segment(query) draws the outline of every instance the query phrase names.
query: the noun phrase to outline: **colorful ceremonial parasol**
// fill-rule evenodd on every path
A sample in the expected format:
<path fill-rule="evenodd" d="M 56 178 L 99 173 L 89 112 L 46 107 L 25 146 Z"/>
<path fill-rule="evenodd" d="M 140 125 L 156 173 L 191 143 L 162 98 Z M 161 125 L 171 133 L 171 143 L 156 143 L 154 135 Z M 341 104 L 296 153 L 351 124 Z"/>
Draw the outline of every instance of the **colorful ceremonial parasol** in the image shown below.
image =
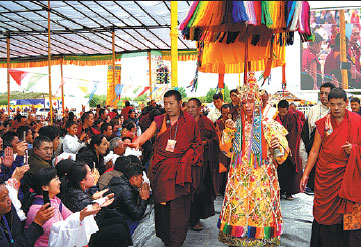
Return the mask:
<path fill-rule="evenodd" d="M 199 56 L 198 59 L 198 69 L 202 72 L 223 74 L 226 73 L 238 73 L 247 72 L 248 68 L 254 71 L 264 71 L 264 78 L 269 76 L 271 68 L 285 65 L 285 46 L 293 43 L 294 32 L 299 32 L 302 41 L 310 41 L 314 37 L 311 33 L 309 20 L 310 14 L 310 8 L 307 1 L 194 1 L 186 18 L 181 25 L 180 29 L 184 38 L 190 40 L 198 41 Z"/>

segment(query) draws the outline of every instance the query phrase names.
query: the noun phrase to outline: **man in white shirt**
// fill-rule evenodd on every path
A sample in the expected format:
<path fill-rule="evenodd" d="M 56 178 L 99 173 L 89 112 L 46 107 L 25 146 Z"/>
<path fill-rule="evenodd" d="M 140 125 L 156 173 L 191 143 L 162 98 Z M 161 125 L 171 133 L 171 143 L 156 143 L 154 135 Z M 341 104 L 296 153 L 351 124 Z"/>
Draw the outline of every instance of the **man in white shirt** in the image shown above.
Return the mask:
<path fill-rule="evenodd" d="M 335 88 L 335 85 L 329 82 L 321 84 L 320 91 L 320 99 L 321 103 L 319 103 L 310 108 L 308 115 L 301 134 L 300 150 L 300 154 L 303 166 L 304 168 L 307 163 L 308 155 L 312 147 L 314 134 L 314 131 L 316 127 L 315 122 L 320 119 L 326 116 L 329 112 L 328 95 L 333 88 Z M 310 174 L 306 190 L 306 194 L 313 194 L 315 170 L 314 167 Z"/>
<path fill-rule="evenodd" d="M 217 93 L 213 95 L 213 103 L 215 107 L 213 107 L 210 111 L 207 116 L 213 123 L 219 119 L 222 114 L 221 113 L 221 108 L 224 102 L 222 93 Z"/>

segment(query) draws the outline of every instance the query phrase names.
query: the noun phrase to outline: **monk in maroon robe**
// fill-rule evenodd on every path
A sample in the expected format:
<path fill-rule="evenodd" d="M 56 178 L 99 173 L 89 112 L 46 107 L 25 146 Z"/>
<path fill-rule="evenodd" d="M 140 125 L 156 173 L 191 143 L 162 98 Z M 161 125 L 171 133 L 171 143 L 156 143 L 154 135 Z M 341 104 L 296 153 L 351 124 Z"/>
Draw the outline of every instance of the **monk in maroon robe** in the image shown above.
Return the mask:
<path fill-rule="evenodd" d="M 286 128 L 289 133 L 287 136 L 287 139 L 292 155 L 288 156 L 286 161 L 277 168 L 278 175 L 281 192 L 286 194 L 286 199 L 291 200 L 293 199 L 292 195 L 300 192 L 299 188 L 299 184 L 303 174 L 303 168 L 302 163 L 299 152 L 301 139 L 300 135 L 302 130 L 303 123 L 299 118 L 298 114 L 294 112 L 290 109 L 289 104 L 286 100 L 281 100 L 278 104 L 278 114 L 275 120 L 282 124 Z"/>
<path fill-rule="evenodd" d="M 187 113 L 181 111 L 182 102 L 180 93 L 175 90 L 170 90 L 164 94 L 164 103 L 166 114 L 155 117 L 150 127 L 138 138 L 129 147 L 137 148 L 151 138 L 156 134 L 156 138 L 154 146 L 154 154 L 151 160 L 148 172 L 150 178 L 155 206 L 155 221 L 156 235 L 161 238 L 165 245 L 177 247 L 182 245 L 186 237 L 188 226 L 190 211 L 190 205 L 192 196 L 199 184 L 200 179 L 199 174 L 203 148 L 198 126 L 193 117 Z"/>
<path fill-rule="evenodd" d="M 220 151 L 219 154 L 219 184 L 218 193 L 222 195 L 224 195 L 227 183 L 229 167 L 230 167 L 231 158 L 227 157 L 224 153 Z M 229 118 L 230 111 L 230 107 L 228 104 L 224 104 L 221 109 L 221 111 L 222 115 L 220 119 L 215 122 L 216 131 L 219 139 L 220 141 L 223 130 L 225 129 L 225 123 Z M 233 115 L 232 118 L 233 120 Z"/>
<path fill-rule="evenodd" d="M 214 201 L 217 195 L 218 189 L 218 174 L 219 164 L 218 160 L 219 148 L 219 142 L 215 127 L 211 120 L 200 114 L 201 106 L 201 102 L 196 98 L 191 98 L 187 104 L 187 112 L 194 117 L 199 127 L 203 148 L 203 160 L 200 172 L 201 182 L 195 193 L 191 206 L 190 217 L 190 224 L 195 231 L 200 231 L 203 227 L 199 219 L 205 219 L 214 215 L 215 215 L 214 205 Z"/>
<path fill-rule="evenodd" d="M 314 143 L 300 184 L 300 189 L 304 191 L 310 172 L 316 163 L 314 206 L 313 209 L 314 221 L 312 226 L 311 247 L 324 247 L 328 246 L 339 247 L 343 247 L 360 246 L 361 236 L 361 222 L 359 217 L 361 214 L 361 158 L 361 118 L 359 115 L 346 110 L 348 103 L 346 92 L 339 88 L 331 89 L 329 96 L 330 107 L 331 113 L 316 122 L 316 130 Z"/>

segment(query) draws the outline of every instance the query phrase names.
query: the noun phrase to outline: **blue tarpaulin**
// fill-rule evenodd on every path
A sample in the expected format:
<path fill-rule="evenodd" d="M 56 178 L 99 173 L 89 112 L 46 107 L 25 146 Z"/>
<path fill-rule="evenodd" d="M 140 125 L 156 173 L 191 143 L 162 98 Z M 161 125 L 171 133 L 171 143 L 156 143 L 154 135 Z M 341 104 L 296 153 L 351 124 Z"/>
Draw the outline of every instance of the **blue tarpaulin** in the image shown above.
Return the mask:
<path fill-rule="evenodd" d="M 45 104 L 45 99 L 20 99 L 16 100 L 16 105 L 32 105 Z"/>

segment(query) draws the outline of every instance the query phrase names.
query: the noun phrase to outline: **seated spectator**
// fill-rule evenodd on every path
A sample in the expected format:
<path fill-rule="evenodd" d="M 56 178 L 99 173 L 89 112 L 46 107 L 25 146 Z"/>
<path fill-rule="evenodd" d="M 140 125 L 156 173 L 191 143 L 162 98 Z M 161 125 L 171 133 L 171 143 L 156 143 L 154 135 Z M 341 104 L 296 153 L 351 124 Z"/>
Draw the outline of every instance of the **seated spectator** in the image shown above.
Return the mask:
<path fill-rule="evenodd" d="M 109 189 L 97 192 L 91 196 L 87 191 L 94 184 L 94 180 L 88 165 L 80 164 L 79 163 L 70 167 L 66 175 L 66 190 L 64 196 L 64 203 L 72 212 L 78 212 L 89 205 L 93 204 L 94 200 L 99 200 Z M 125 221 L 120 216 L 113 215 L 107 218 L 103 217 L 97 218 L 99 229 L 97 233 L 93 234 L 90 240 L 90 245 L 95 247 L 98 246 L 129 246 L 133 244 L 129 234 L 129 230 Z M 103 199 L 109 200 L 103 204 L 105 206 L 110 205 L 115 199 L 111 199 L 115 194 L 110 194 Z"/>
<path fill-rule="evenodd" d="M 23 231 L 22 223 L 13 204 L 11 198 L 10 200 L 9 192 L 4 183 L 4 181 L 0 180 L 0 216 L 1 218 L 0 229 L 3 234 L 0 235 L 0 246 L 5 247 L 27 247 L 34 246 L 35 241 L 44 234 L 42 226 L 54 215 L 54 208 L 50 207 L 47 208 L 48 204 L 41 206 L 35 215 L 33 216 L 31 221 L 29 220 L 28 228 Z M 10 228 L 11 234 L 9 234 L 8 226 Z"/>
<path fill-rule="evenodd" d="M 44 136 L 48 137 L 51 141 L 53 146 L 53 151 L 54 153 L 51 158 L 52 159 L 56 156 L 62 153 L 60 149 L 61 149 L 60 145 L 60 133 L 59 129 L 53 126 L 46 126 L 39 129 L 39 136 Z"/>
<path fill-rule="evenodd" d="M 110 140 L 111 139 L 113 134 L 112 127 L 109 123 L 103 123 L 101 127 L 101 134 L 105 136 L 108 139 L 106 140 Z"/>
<path fill-rule="evenodd" d="M 78 152 L 81 147 L 85 147 L 87 145 L 83 142 L 86 136 L 86 133 L 83 132 L 78 140 L 78 138 L 76 135 L 78 126 L 77 125 L 76 123 L 72 121 L 68 121 L 66 124 L 66 127 L 67 133 L 64 138 L 63 143 L 63 151 L 66 153 L 71 153 L 75 154 Z"/>
<path fill-rule="evenodd" d="M 138 125 L 138 121 L 139 121 L 137 117 L 136 118 L 136 113 L 134 109 L 130 109 L 132 110 L 129 110 L 128 115 L 128 120 L 132 120 L 136 125 L 137 127 Z"/>
<path fill-rule="evenodd" d="M 95 162 L 95 168 L 97 168 L 100 174 L 100 175 L 104 173 L 104 171 L 108 169 L 106 166 L 105 166 L 103 157 L 106 155 L 109 147 L 109 143 L 104 135 L 97 135 L 93 136 L 89 145 L 90 150 L 94 153 L 97 159 Z"/>
<path fill-rule="evenodd" d="M 100 177 L 99 182 L 98 180 L 99 189 L 102 190 L 108 185 L 110 180 L 114 177 L 123 175 L 123 173 L 122 173 L 126 166 L 131 163 L 131 161 L 129 157 L 125 156 L 121 156 L 116 159 L 113 169 L 106 172 L 102 175 Z"/>
<path fill-rule="evenodd" d="M 124 147 L 122 139 L 118 137 L 114 137 L 114 138 L 110 140 L 110 144 L 109 147 L 110 151 L 113 151 L 113 153 L 120 156 L 124 155 L 125 151 L 125 145 Z"/>
<path fill-rule="evenodd" d="M 97 162 L 99 162 L 98 158 L 95 152 L 93 152 L 90 148 L 86 147 L 87 148 L 81 148 L 78 153 L 76 157 L 76 161 L 79 162 L 81 162 L 87 164 L 90 168 L 92 172 L 94 179 L 94 186 L 96 186 L 100 176 L 100 174 L 97 168 Z M 104 160 L 103 156 L 100 161 L 101 164 L 103 164 L 103 158 Z"/>
<path fill-rule="evenodd" d="M 33 148 L 32 144 L 33 142 L 33 134 L 31 128 L 27 126 L 22 126 L 18 128 L 16 132 L 18 136 L 19 137 L 20 137 L 22 141 L 26 141 L 27 144 L 29 149 Z M 24 133 L 25 135 L 25 140 L 24 137 Z"/>
<path fill-rule="evenodd" d="M 30 226 L 41 208 L 48 206 L 48 204 L 42 205 L 44 204 L 43 191 L 47 191 L 50 201 L 51 208 L 53 209 L 50 219 L 45 222 L 42 226 L 44 232 L 36 241 L 34 246 L 38 247 L 43 246 L 48 246 L 49 238 L 52 233 L 54 225 L 55 224 L 62 221 L 66 224 L 65 220 L 74 214 L 55 196 L 60 193 L 60 181 L 55 168 L 42 168 L 33 174 L 32 181 L 32 187 L 37 195 L 34 200 L 33 204 L 31 205 L 27 215 L 26 224 L 25 222 L 26 228 Z M 76 241 L 78 236 L 74 236 L 74 232 L 80 233 L 81 231 L 76 231 L 81 227 L 94 227 L 92 221 L 83 222 L 84 218 L 87 216 L 95 214 L 99 212 L 100 208 L 99 204 L 95 203 L 92 207 L 82 209 L 79 213 L 74 215 L 72 220 L 73 226 L 76 225 L 75 229 L 68 226 L 62 228 L 57 225 L 67 238 L 75 238 Z M 53 243 L 54 242 L 60 243 L 62 239 L 57 240 L 52 238 Z M 74 219 L 78 223 L 74 225 Z M 83 231 L 82 232 L 86 234 L 90 232 Z M 61 246 L 59 243 L 55 246 Z M 67 239 L 63 239 L 64 243 Z M 86 235 L 84 239 L 87 239 Z"/>
<path fill-rule="evenodd" d="M 94 114 L 90 111 L 83 113 L 81 117 L 81 122 L 78 127 L 77 132 L 77 136 L 79 139 L 81 135 L 84 131 L 87 134 L 86 139 L 83 141 L 86 141 L 94 135 L 96 135 L 95 134 L 92 127 L 94 123 Z"/>
<path fill-rule="evenodd" d="M 4 144 L 5 148 L 9 146 L 13 148 L 14 155 L 15 154 L 17 153 L 17 145 L 20 141 L 18 135 L 17 136 L 16 132 L 11 131 L 7 131 L 2 137 Z"/>
<path fill-rule="evenodd" d="M 91 127 L 93 132 L 96 136 L 96 134 L 101 134 L 101 127 L 103 123 L 103 121 L 102 120 L 98 118 L 98 119 L 95 120 L 93 126 Z"/>
<path fill-rule="evenodd" d="M 135 123 L 131 120 L 127 119 L 129 120 L 125 120 L 123 125 L 122 134 L 121 136 L 124 137 L 129 137 L 133 140 L 134 138 L 135 140 L 137 136 L 136 135 L 137 127 Z"/>
<path fill-rule="evenodd" d="M 139 221 L 143 216 L 145 212 L 147 204 L 147 200 L 149 197 L 150 189 L 149 184 L 143 182 L 142 173 L 142 167 L 138 164 L 130 164 L 126 166 L 123 172 L 123 176 L 117 176 L 112 178 L 109 183 L 108 186 L 115 195 L 115 200 L 111 207 L 114 207 L 117 211 L 127 222 L 129 226 L 131 235 L 132 235 L 139 223 Z"/>
<path fill-rule="evenodd" d="M 110 122 L 111 127 L 112 125 L 113 135 L 112 133 L 112 138 L 116 137 L 120 137 L 121 136 L 120 127 L 121 129 L 120 121 L 118 117 L 113 118 Z"/>

